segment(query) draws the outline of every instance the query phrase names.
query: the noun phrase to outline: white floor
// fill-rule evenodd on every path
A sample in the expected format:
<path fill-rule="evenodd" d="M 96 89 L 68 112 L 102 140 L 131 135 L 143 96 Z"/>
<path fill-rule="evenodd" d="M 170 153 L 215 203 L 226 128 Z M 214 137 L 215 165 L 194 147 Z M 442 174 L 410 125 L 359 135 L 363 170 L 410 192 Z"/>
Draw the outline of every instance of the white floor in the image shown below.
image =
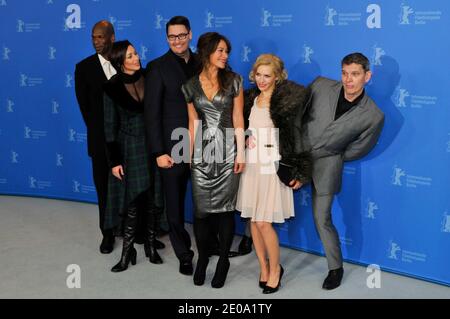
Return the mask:
<path fill-rule="evenodd" d="M 161 265 L 150 264 L 145 258 L 142 245 L 136 245 L 138 252 L 138 263 L 122 273 L 111 273 L 110 268 L 120 259 L 120 242 L 116 242 L 115 250 L 109 255 L 100 255 L 98 248 L 101 236 L 98 227 L 98 211 L 95 205 L 75 202 L 25 197 L 0 196 L 0 281 L 1 285 L 0 298 L 174 298 L 183 299 L 187 298 L 204 299 L 214 298 L 249 299 L 282 298 L 289 299 L 332 298 L 367 299 L 384 298 L 392 299 L 401 298 L 450 298 L 450 287 L 444 286 L 381 271 L 380 288 L 369 288 L 367 284 L 369 274 L 365 267 L 349 264 L 344 265 L 345 273 L 343 283 L 338 289 L 327 291 L 321 289 L 321 284 L 327 271 L 325 258 L 282 247 L 281 258 L 285 271 L 280 291 L 271 295 L 263 295 L 257 285 L 258 269 L 256 258 L 254 254 L 231 259 L 231 266 L 225 286 L 221 289 L 214 289 L 209 286 L 218 257 L 211 258 L 205 285 L 201 287 L 194 286 L 190 277 L 178 274 L 178 262 L 172 250 L 167 235 L 161 239 L 167 245 L 166 249 L 159 251 L 165 263 Z M 77 283 L 76 278 L 79 269 L 80 288 L 67 288 Z M 238 244 L 240 237 L 236 235 L 234 247 Z M 186 226 L 192 234 L 191 225 Z"/>

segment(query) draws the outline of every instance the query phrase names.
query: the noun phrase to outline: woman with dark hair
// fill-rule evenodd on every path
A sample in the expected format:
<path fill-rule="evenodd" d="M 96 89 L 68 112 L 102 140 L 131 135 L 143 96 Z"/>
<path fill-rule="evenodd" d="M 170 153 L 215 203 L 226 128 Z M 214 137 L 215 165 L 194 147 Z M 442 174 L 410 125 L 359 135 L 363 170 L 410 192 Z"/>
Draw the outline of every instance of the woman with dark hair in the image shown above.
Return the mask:
<path fill-rule="evenodd" d="M 128 40 L 114 42 L 110 56 L 110 61 L 118 72 L 104 85 L 104 125 L 108 159 L 111 169 L 111 175 L 109 179 L 105 223 L 105 228 L 113 228 L 121 224 L 123 215 L 123 246 L 121 260 L 110 271 L 117 272 L 126 270 L 130 261 L 135 265 L 137 252 L 133 246 L 136 234 L 138 215 L 137 204 L 142 201 L 145 205 L 145 212 L 147 216 L 147 223 L 145 241 L 145 252 L 151 263 L 159 264 L 163 262 L 156 249 L 156 217 L 162 205 L 155 182 L 155 160 L 148 155 L 145 143 L 145 131 L 143 111 L 144 85 L 145 81 L 139 57 L 135 49 Z"/>
<path fill-rule="evenodd" d="M 241 177 L 237 202 L 237 210 L 241 211 L 241 217 L 250 218 L 251 222 L 251 233 L 256 253 L 260 266 L 259 285 L 265 294 L 273 293 L 279 290 L 284 270 L 280 263 L 280 253 L 278 237 L 272 223 L 284 223 L 286 219 L 294 216 L 294 207 L 293 190 L 298 189 L 310 180 L 311 172 L 311 162 L 309 153 L 302 152 L 301 138 L 300 134 L 302 119 L 311 90 L 293 82 L 287 80 L 287 74 L 282 59 L 272 54 L 262 54 L 257 59 L 250 73 L 250 79 L 257 86 L 245 91 L 245 100 L 244 113 L 249 122 L 250 137 L 248 141 L 246 170 Z"/>
<path fill-rule="evenodd" d="M 191 170 L 195 220 L 194 221 L 194 233 L 198 250 L 198 259 L 194 276 L 194 285 L 204 285 L 206 271 L 209 260 L 208 253 L 209 241 L 211 240 L 210 229 L 214 229 L 218 225 L 220 255 L 211 284 L 213 288 L 220 288 L 224 286 L 230 264 L 228 257 L 234 234 L 234 213 L 240 173 L 243 171 L 245 163 L 244 152 L 244 133 L 242 77 L 231 71 L 228 65 L 228 57 L 231 50 L 231 44 L 227 38 L 217 32 L 209 32 L 200 36 L 197 46 L 197 53 L 200 64 L 199 73 L 183 85 L 182 90 L 188 104 L 189 126 L 191 154 Z"/>

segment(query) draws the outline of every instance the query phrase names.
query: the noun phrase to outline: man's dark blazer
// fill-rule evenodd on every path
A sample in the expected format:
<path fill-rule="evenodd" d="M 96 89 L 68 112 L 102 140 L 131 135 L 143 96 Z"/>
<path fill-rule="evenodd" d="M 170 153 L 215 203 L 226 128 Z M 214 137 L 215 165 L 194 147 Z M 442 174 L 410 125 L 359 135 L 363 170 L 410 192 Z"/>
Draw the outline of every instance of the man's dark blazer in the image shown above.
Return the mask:
<path fill-rule="evenodd" d="M 85 123 L 87 128 L 88 156 L 93 157 L 97 155 L 104 156 L 105 152 L 104 122 L 103 107 L 103 85 L 107 80 L 106 76 L 101 65 L 98 55 L 95 54 L 88 57 L 77 64 L 75 70 L 75 88 L 77 100 Z"/>
<path fill-rule="evenodd" d="M 183 69 L 176 56 L 170 51 L 149 63 L 147 69 L 144 103 L 144 115 L 146 127 L 146 135 L 149 152 L 157 156 L 165 154 L 171 155 L 172 147 L 180 141 L 171 140 L 172 131 L 178 128 L 188 129 L 188 121 L 187 104 L 182 93 L 181 88 L 187 79 Z M 184 203 L 189 173 L 189 167 L 186 162 L 177 164 L 170 168 L 160 170 L 162 178 L 166 207 L 166 212 L 170 230 L 170 240 L 175 253 L 180 262 L 191 262 L 194 253 L 191 249 L 191 242 L 189 234 L 184 227 Z M 189 160 L 189 139 L 185 133 L 183 144 L 187 145 L 186 154 L 179 154 L 184 156 L 183 161 Z M 182 137 L 176 136 L 177 139 Z"/>
<path fill-rule="evenodd" d="M 169 50 L 166 54 L 148 63 L 146 70 L 147 74 L 145 92 L 145 109 L 144 114 L 147 127 L 147 141 L 150 152 L 158 155 L 167 154 L 170 156 L 172 148 L 178 141 L 171 141 L 171 135 L 173 130 L 180 127 L 188 129 L 188 122 L 187 105 L 181 90 L 181 86 L 185 83 L 187 79 L 185 74 L 175 55 Z"/>
<path fill-rule="evenodd" d="M 101 65 L 98 55 L 95 54 L 88 57 L 77 64 L 75 70 L 75 87 L 76 95 L 83 119 L 87 128 L 88 154 L 92 159 L 93 178 L 97 193 L 100 218 L 100 228 L 105 236 L 104 224 L 109 168 L 106 155 L 106 146 L 104 128 L 103 95 L 103 85 L 107 80 L 106 76 Z"/>

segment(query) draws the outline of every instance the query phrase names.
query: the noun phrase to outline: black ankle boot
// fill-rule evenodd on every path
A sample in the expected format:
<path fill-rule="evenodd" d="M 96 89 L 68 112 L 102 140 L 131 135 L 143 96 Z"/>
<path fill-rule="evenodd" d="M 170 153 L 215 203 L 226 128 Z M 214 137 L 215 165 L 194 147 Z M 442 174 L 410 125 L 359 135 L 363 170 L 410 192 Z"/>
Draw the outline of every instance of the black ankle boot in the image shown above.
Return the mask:
<path fill-rule="evenodd" d="M 221 288 L 224 286 L 227 276 L 230 265 L 228 258 L 226 258 L 220 257 L 218 261 L 215 274 L 212 280 L 211 285 L 213 288 Z"/>
<path fill-rule="evenodd" d="M 198 259 L 196 267 L 195 272 L 193 277 L 194 285 L 199 286 L 203 285 L 205 280 L 206 272 L 209 261 L 209 258 L 205 257 L 207 258 L 200 258 Z"/>
<path fill-rule="evenodd" d="M 147 233 L 146 240 L 144 244 L 145 253 L 151 263 L 156 264 L 162 264 L 163 260 L 162 259 L 157 251 L 156 244 L 156 209 L 149 212 L 147 219 Z"/>
<path fill-rule="evenodd" d="M 150 262 L 154 264 L 161 264 L 164 262 L 163 261 L 156 249 L 154 239 L 153 242 L 150 238 L 150 240 L 148 240 L 144 243 L 145 247 L 145 251 L 146 257 L 148 257 Z"/>
<path fill-rule="evenodd" d="M 124 226 L 123 247 L 122 251 L 121 260 L 110 270 L 113 272 L 120 272 L 126 270 L 130 261 L 132 265 L 136 265 L 136 257 L 137 253 L 133 245 L 135 238 L 136 229 L 137 225 L 137 209 L 135 203 L 131 202 L 129 206 L 127 212 L 125 219 Z"/>
<path fill-rule="evenodd" d="M 117 264 L 110 270 L 113 272 L 120 272 L 125 271 L 128 267 L 129 262 L 131 261 L 131 264 L 134 265 L 136 264 L 136 260 L 137 254 L 136 249 L 133 247 L 130 248 L 132 249 L 129 249 L 127 254 L 123 255 L 122 256 L 122 257 L 118 264 Z"/>

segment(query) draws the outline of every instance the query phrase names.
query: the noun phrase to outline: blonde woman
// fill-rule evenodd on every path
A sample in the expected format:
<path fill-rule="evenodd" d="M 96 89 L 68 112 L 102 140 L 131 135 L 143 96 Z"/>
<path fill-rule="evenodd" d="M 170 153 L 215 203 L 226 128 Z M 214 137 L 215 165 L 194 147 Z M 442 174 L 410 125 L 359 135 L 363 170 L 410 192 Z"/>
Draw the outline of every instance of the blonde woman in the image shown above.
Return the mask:
<path fill-rule="evenodd" d="M 302 86 L 287 80 L 287 73 L 280 58 L 272 54 L 263 54 L 258 57 L 250 73 L 250 78 L 257 86 L 245 91 L 244 96 L 244 117 L 248 122 L 251 135 L 248 139 L 246 155 L 246 168 L 241 177 L 237 202 L 237 210 L 241 211 L 241 216 L 251 220 L 251 233 L 255 249 L 260 265 L 260 272 L 259 285 L 265 294 L 277 292 L 280 286 L 284 270 L 280 263 L 280 253 L 278 237 L 272 223 L 281 223 L 294 215 L 293 190 L 299 189 L 303 184 L 309 182 L 311 165 L 308 153 L 302 151 L 300 136 L 301 121 L 310 92 Z"/>

